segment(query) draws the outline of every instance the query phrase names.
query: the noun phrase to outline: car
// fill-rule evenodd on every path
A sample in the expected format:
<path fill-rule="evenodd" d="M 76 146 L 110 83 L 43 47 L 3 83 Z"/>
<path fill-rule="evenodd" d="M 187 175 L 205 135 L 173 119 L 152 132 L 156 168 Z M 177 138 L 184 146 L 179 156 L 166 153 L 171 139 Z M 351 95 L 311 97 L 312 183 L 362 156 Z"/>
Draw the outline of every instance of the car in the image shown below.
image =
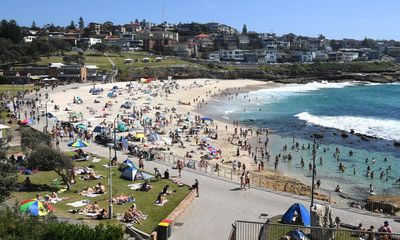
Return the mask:
<path fill-rule="evenodd" d="M 100 135 L 95 136 L 95 142 L 102 145 L 109 145 L 107 144 L 112 143 L 114 142 L 113 138 L 107 135 L 103 134 L 98 134 Z"/>

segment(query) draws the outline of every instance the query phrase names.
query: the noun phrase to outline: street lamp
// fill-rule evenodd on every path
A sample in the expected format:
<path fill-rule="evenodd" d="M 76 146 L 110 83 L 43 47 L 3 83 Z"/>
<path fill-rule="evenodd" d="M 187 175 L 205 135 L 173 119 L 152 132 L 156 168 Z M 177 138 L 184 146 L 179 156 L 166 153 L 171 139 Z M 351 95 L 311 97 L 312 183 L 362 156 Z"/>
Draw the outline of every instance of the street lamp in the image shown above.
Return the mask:
<path fill-rule="evenodd" d="M 116 160 L 117 158 L 117 154 L 116 139 L 116 121 L 119 117 L 119 113 L 114 120 L 113 130 L 114 138 L 114 156 Z"/>
<path fill-rule="evenodd" d="M 113 215 L 112 194 L 112 162 L 111 153 L 113 145 L 111 142 L 109 145 L 108 143 L 109 151 L 109 184 L 109 214 L 109 218 L 112 219 Z"/>
<path fill-rule="evenodd" d="M 48 112 L 47 108 L 48 110 L 47 105 L 49 101 L 50 103 L 50 100 L 47 100 L 45 103 L 45 110 L 46 124 L 46 128 L 45 126 L 46 133 L 48 130 Z"/>
<path fill-rule="evenodd" d="M 314 195 L 315 183 L 314 185 L 315 179 L 316 167 L 315 163 L 316 157 L 316 143 L 315 140 L 313 144 L 312 155 L 313 164 L 312 171 L 312 184 L 311 195 L 311 199 L 310 214 L 314 204 Z"/>

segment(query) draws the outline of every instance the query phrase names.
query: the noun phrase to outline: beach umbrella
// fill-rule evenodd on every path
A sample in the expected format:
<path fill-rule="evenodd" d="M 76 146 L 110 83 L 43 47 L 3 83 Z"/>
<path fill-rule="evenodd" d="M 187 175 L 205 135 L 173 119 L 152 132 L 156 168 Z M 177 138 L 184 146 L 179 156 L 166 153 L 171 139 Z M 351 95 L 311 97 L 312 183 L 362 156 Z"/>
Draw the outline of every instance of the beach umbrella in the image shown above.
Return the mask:
<path fill-rule="evenodd" d="M 89 144 L 79 139 L 80 140 L 73 141 L 69 143 L 68 144 L 69 147 L 73 147 L 78 148 L 85 147 L 89 146 Z"/>
<path fill-rule="evenodd" d="M 202 118 L 201 119 L 201 120 L 206 121 L 212 121 L 214 120 L 208 117 L 204 117 Z"/>
<path fill-rule="evenodd" d="M 50 205 L 42 201 L 40 201 L 36 199 L 30 199 L 22 202 L 19 207 L 20 212 L 23 212 L 28 214 L 32 216 L 44 216 L 48 214 L 51 207 Z"/>

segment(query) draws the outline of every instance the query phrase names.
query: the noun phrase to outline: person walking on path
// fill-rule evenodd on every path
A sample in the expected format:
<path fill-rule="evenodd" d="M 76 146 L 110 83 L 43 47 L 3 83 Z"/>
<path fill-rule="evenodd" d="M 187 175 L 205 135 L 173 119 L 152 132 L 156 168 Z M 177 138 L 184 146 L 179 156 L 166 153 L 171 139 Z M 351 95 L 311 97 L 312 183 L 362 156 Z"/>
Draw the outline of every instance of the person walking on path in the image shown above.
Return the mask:
<path fill-rule="evenodd" d="M 245 189 L 245 178 L 244 180 L 245 176 L 245 172 L 243 172 L 240 177 L 240 187 L 241 189 Z"/>
<path fill-rule="evenodd" d="M 199 183 L 197 179 L 195 179 L 195 181 L 193 185 L 192 184 L 192 189 L 195 189 L 196 191 L 197 197 L 199 197 Z"/>
<path fill-rule="evenodd" d="M 247 185 L 249 190 L 250 188 L 250 173 L 248 170 L 245 175 L 245 190 Z"/>

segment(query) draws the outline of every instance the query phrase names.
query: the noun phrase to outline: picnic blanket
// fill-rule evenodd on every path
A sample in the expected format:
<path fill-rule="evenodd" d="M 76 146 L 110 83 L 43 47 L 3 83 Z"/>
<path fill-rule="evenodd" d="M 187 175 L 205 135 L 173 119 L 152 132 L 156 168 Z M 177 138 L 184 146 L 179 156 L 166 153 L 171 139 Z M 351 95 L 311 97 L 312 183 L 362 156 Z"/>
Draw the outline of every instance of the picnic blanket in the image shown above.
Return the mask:
<path fill-rule="evenodd" d="M 101 159 L 99 158 L 94 157 L 91 162 L 92 162 L 96 163 L 101 161 Z"/>
<path fill-rule="evenodd" d="M 83 193 L 80 195 L 93 198 L 96 197 L 106 194 L 106 192 L 102 194 L 90 193 Z"/>
<path fill-rule="evenodd" d="M 163 206 L 168 202 L 167 198 L 163 203 L 156 204 L 156 202 L 154 205 L 162 207 Z"/>
<path fill-rule="evenodd" d="M 143 183 L 136 183 L 132 184 L 129 184 L 128 187 L 132 190 L 137 190 L 141 188 L 142 184 Z"/>
<path fill-rule="evenodd" d="M 73 207 L 81 207 L 85 206 L 90 203 L 90 201 L 85 199 L 85 200 L 78 201 L 71 203 L 69 203 L 65 204 Z"/>

